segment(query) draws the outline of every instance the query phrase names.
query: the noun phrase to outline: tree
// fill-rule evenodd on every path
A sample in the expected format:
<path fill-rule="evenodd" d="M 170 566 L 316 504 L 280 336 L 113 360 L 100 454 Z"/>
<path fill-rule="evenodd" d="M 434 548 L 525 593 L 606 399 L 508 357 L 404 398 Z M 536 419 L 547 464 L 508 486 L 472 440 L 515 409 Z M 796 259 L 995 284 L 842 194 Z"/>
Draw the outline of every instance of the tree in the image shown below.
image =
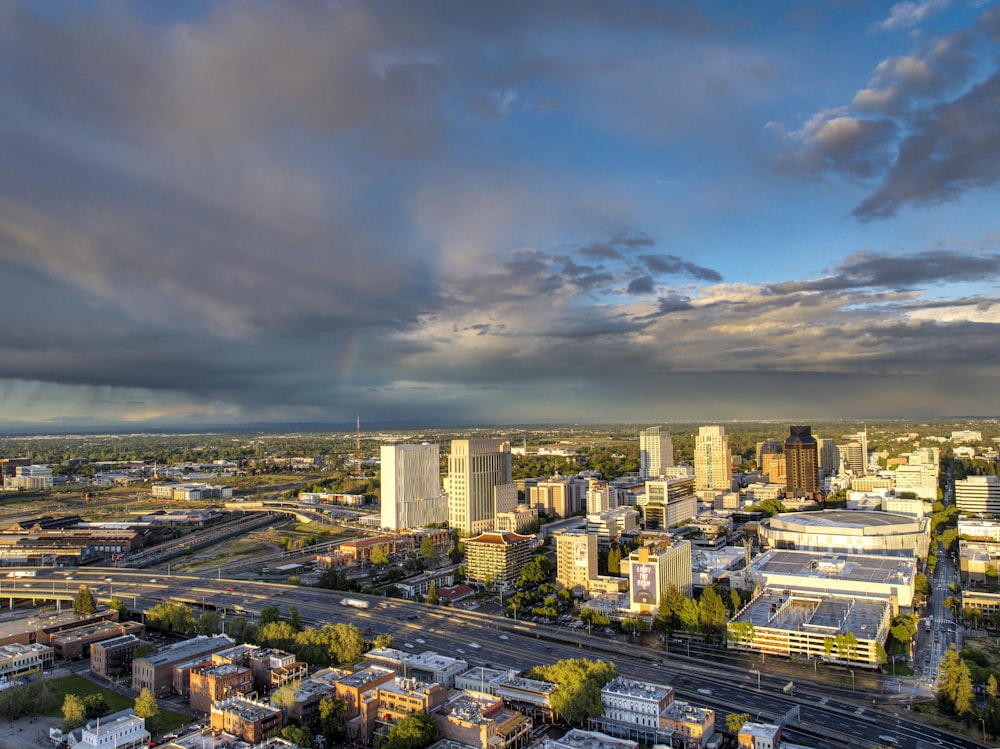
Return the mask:
<path fill-rule="evenodd" d="M 157 652 L 157 648 L 153 643 L 143 642 L 137 646 L 133 652 L 133 659 L 146 657 Z"/>
<path fill-rule="evenodd" d="M 582 724 L 589 718 L 601 715 L 604 709 L 601 699 L 601 689 L 618 674 L 614 663 L 587 659 L 565 659 L 550 665 L 536 666 L 525 674 L 530 678 L 537 678 L 555 683 L 559 687 L 552 696 L 552 705 L 559 717 L 569 723 Z"/>
<path fill-rule="evenodd" d="M 372 548 L 370 558 L 371 563 L 376 566 L 381 567 L 387 565 L 389 562 L 388 554 L 385 546 L 379 545 Z"/>
<path fill-rule="evenodd" d="M 86 709 L 83 700 L 80 696 L 73 694 L 67 694 L 64 699 L 61 709 L 63 717 L 63 731 L 67 732 L 75 728 L 82 726 L 86 723 Z"/>
<path fill-rule="evenodd" d="M 97 608 L 96 601 L 88 586 L 84 585 L 80 585 L 73 603 L 73 609 L 76 614 L 87 615 L 95 613 Z"/>
<path fill-rule="evenodd" d="M 290 605 L 289 607 L 288 622 L 293 629 L 297 632 L 302 630 L 302 622 L 300 614 L 296 606 Z"/>
<path fill-rule="evenodd" d="M 221 622 L 219 614 L 214 611 L 206 611 L 199 617 L 196 630 L 198 635 L 212 635 L 221 633 Z"/>
<path fill-rule="evenodd" d="M 975 714 L 977 705 L 969 667 L 964 661 L 960 661 L 958 682 L 956 686 L 954 701 L 954 711 L 957 716 L 966 722 Z"/>
<path fill-rule="evenodd" d="M 165 602 L 152 607 L 146 613 L 145 619 L 147 626 L 157 629 L 164 630 L 186 635 L 192 635 L 196 629 L 196 625 L 193 614 L 190 608 L 182 604 L 171 602 Z"/>
<path fill-rule="evenodd" d="M 114 597 L 108 604 L 108 608 L 117 612 L 119 621 L 126 621 L 128 618 L 128 611 L 124 602 Z"/>
<path fill-rule="evenodd" d="M 321 698 L 318 708 L 320 719 L 320 728 L 327 741 L 327 746 L 332 745 L 335 739 L 339 738 L 342 732 L 341 717 L 346 711 L 346 706 L 344 702 L 334 697 Z"/>
<path fill-rule="evenodd" d="M 390 728 L 386 749 L 422 749 L 430 744 L 437 735 L 437 726 L 433 719 L 426 713 L 418 712 L 401 719 Z"/>
<path fill-rule="evenodd" d="M 104 716 L 111 711 L 102 693 L 84 695 L 83 700 L 87 720 Z"/>
<path fill-rule="evenodd" d="M 289 720 L 290 715 L 298 700 L 297 693 L 298 687 L 298 683 L 289 683 L 283 685 L 272 693 L 270 699 L 271 704 L 282 710 L 285 723 Z"/>
<path fill-rule="evenodd" d="M 622 556 L 622 552 L 617 546 L 613 546 L 608 553 L 608 575 L 620 575 L 620 565 Z"/>
<path fill-rule="evenodd" d="M 725 724 L 725 732 L 733 736 L 736 736 L 742 728 L 745 723 L 749 722 L 751 716 L 747 713 L 730 713 L 726 715 Z"/>
<path fill-rule="evenodd" d="M 436 546 L 433 540 L 430 536 L 426 536 L 421 540 L 420 549 L 420 555 L 425 559 L 430 560 L 436 558 L 438 554 Z"/>
<path fill-rule="evenodd" d="M 915 592 L 926 597 L 930 595 L 932 591 L 930 583 L 927 577 L 924 573 L 917 573 L 914 579 Z"/>
<path fill-rule="evenodd" d="M 425 600 L 425 602 L 431 605 L 440 605 L 440 598 L 437 589 L 437 587 L 432 581 L 429 585 L 427 594 Z"/>
<path fill-rule="evenodd" d="M 1000 692 L 1000 686 L 998 686 L 998 682 L 996 677 L 994 674 L 990 674 L 987 681 L 986 692 L 989 697 L 995 700 Z"/>
<path fill-rule="evenodd" d="M 580 616 L 580 620 L 585 624 L 591 627 L 607 627 L 612 621 L 595 609 L 587 608 L 581 611 Z"/>
<path fill-rule="evenodd" d="M 700 626 L 700 614 L 699 603 L 693 599 L 685 598 L 680 615 L 680 623 L 683 629 L 689 632 L 694 633 L 698 631 Z"/>
<path fill-rule="evenodd" d="M 136 716 L 145 719 L 148 723 L 155 719 L 159 714 L 159 707 L 155 696 L 149 688 L 143 688 L 135 700 L 133 710 Z"/>
<path fill-rule="evenodd" d="M 238 616 L 226 621 L 226 633 L 238 643 L 256 642 L 257 628 L 247 617 Z"/>
<path fill-rule="evenodd" d="M 13 685 L 4 690 L 0 691 L 0 717 L 11 721 L 28 713 L 34 707 L 32 696 L 28 687 L 21 685 Z"/>
<path fill-rule="evenodd" d="M 276 606 L 268 606 L 261 609 L 258 620 L 258 626 L 262 627 L 269 624 L 281 621 L 280 609 Z"/>
<path fill-rule="evenodd" d="M 547 557 L 543 555 L 536 555 L 533 560 L 524 566 L 521 573 L 520 582 L 522 586 L 529 584 L 540 584 L 547 580 L 555 571 L 555 564 Z"/>
<path fill-rule="evenodd" d="M 713 586 L 709 586 L 704 589 L 701 598 L 699 608 L 699 622 L 703 631 L 713 639 L 720 637 L 725 630 L 728 613 L 724 602 Z"/>
<path fill-rule="evenodd" d="M 289 725 L 282 728 L 280 734 L 282 738 L 303 749 L 311 749 L 313 742 L 313 737 L 311 731 L 305 727 L 294 725 Z"/>
<path fill-rule="evenodd" d="M 654 620 L 654 626 L 671 634 L 681 626 L 681 616 L 686 598 L 682 592 L 674 584 L 668 584 L 659 601 L 658 612 Z"/>
<path fill-rule="evenodd" d="M 746 647 L 750 647 L 753 643 L 755 632 L 755 628 L 751 621 L 734 621 L 729 628 L 733 640 L 738 645 Z"/>
<path fill-rule="evenodd" d="M 382 633 L 377 635 L 374 641 L 373 646 L 376 648 L 392 648 L 394 641 L 393 635 L 386 633 Z"/>

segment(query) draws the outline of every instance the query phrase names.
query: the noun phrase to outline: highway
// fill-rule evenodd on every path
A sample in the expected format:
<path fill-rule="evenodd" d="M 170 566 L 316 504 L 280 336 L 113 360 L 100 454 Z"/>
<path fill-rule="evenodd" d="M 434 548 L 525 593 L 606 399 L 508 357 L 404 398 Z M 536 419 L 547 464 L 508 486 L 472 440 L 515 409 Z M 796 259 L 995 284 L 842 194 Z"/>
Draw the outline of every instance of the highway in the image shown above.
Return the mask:
<path fill-rule="evenodd" d="M 72 599 L 79 585 L 86 584 L 101 601 L 115 596 L 137 611 L 167 600 L 216 609 L 226 617 L 238 615 L 256 616 L 265 606 L 277 606 L 284 616 L 293 604 L 307 626 L 341 622 L 354 624 L 370 639 L 384 632 L 393 635 L 396 647 L 415 653 L 427 649 L 462 658 L 473 664 L 520 670 L 568 657 L 591 657 L 614 661 L 623 676 L 674 686 L 678 698 L 717 710 L 717 726 L 723 727 L 726 712 L 748 712 L 754 720 L 775 721 L 797 706 L 800 717 L 784 730 L 790 738 L 821 748 L 890 745 L 908 749 L 945 748 L 968 749 L 984 745 L 923 724 L 896 718 L 879 710 L 878 705 L 901 698 L 896 680 L 862 672 L 811 673 L 809 664 L 791 663 L 779 659 L 755 660 L 752 672 L 745 655 L 694 647 L 689 658 L 683 645 L 669 645 L 671 652 L 640 647 L 621 638 L 590 636 L 584 631 L 504 619 L 473 612 L 315 588 L 106 568 L 36 568 L 35 578 L 0 578 L 0 596 Z M 344 596 L 371 601 L 368 610 L 340 606 Z M 783 689 L 790 681 L 794 684 L 787 694 Z M 878 737 L 894 738 L 892 743 Z"/>

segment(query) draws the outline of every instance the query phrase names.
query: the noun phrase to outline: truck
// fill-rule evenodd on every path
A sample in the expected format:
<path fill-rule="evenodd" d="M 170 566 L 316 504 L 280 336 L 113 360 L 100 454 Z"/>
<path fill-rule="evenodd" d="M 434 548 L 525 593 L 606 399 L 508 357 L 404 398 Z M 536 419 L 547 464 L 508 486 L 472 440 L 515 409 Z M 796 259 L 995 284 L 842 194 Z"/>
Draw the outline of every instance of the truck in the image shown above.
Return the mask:
<path fill-rule="evenodd" d="M 36 570 L 15 570 L 7 574 L 9 578 L 17 578 L 36 577 Z"/>
<path fill-rule="evenodd" d="M 343 598 L 339 603 L 343 606 L 365 609 L 369 608 L 369 602 L 360 599 L 350 598 Z"/>

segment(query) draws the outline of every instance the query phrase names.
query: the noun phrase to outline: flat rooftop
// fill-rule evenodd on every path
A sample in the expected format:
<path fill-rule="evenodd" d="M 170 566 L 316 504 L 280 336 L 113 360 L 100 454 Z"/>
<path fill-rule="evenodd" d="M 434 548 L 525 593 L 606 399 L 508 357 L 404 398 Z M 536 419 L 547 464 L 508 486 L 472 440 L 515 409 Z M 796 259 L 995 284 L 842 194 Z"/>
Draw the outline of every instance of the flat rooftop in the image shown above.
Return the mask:
<path fill-rule="evenodd" d="M 912 558 L 888 557 L 872 555 L 859 555 L 806 551 L 771 549 L 753 561 L 752 566 L 755 573 L 764 574 L 848 580 L 861 583 L 910 584 L 916 573 L 916 560 Z"/>
<path fill-rule="evenodd" d="M 673 689 L 662 685 L 634 680 L 619 676 L 606 684 L 602 691 L 635 698 L 658 701 L 672 695 Z"/>
<path fill-rule="evenodd" d="M 638 742 L 609 736 L 598 732 L 586 731 L 579 729 L 572 729 L 561 738 L 557 740 L 547 739 L 541 743 L 540 749 L 638 749 Z"/>
<path fill-rule="evenodd" d="M 739 614 L 737 621 L 747 621 L 758 627 L 796 631 L 812 631 L 833 636 L 840 633 L 852 632 L 859 640 L 869 640 L 877 634 L 887 607 L 891 607 L 890 602 L 814 593 L 789 593 L 768 589 Z"/>
<path fill-rule="evenodd" d="M 770 519 L 773 524 L 776 520 L 779 527 L 788 524 L 818 527 L 868 528 L 873 527 L 886 529 L 898 525 L 913 526 L 919 522 L 913 516 L 879 511 L 825 510 L 813 512 L 781 513 Z"/>

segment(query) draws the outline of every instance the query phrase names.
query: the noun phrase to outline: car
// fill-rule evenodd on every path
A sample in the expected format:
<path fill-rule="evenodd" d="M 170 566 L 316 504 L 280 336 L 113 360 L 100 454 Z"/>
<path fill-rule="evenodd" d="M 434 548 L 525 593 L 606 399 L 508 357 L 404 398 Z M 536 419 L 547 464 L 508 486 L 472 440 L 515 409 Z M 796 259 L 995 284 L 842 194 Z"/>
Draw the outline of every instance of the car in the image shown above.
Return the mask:
<path fill-rule="evenodd" d="M 404 647 L 411 649 L 414 648 L 414 644 L 409 642 L 405 642 L 407 643 L 404 643 Z"/>
<path fill-rule="evenodd" d="M 481 647 L 480 643 L 474 642 L 470 642 L 468 646 L 474 649 L 480 649 Z"/>
<path fill-rule="evenodd" d="M 499 637 L 499 639 L 504 640 L 509 640 L 509 637 L 505 634 L 500 634 Z"/>
<path fill-rule="evenodd" d="M 235 591 L 234 590 L 232 587 L 227 587 L 225 591 L 231 593 Z"/>
<path fill-rule="evenodd" d="M 457 652 L 460 654 L 464 655 L 466 651 L 460 648 L 457 648 L 456 651 Z"/>
<path fill-rule="evenodd" d="M 416 638 L 415 641 L 416 643 L 421 644 L 426 644 L 426 642 L 424 639 L 420 638 Z"/>

